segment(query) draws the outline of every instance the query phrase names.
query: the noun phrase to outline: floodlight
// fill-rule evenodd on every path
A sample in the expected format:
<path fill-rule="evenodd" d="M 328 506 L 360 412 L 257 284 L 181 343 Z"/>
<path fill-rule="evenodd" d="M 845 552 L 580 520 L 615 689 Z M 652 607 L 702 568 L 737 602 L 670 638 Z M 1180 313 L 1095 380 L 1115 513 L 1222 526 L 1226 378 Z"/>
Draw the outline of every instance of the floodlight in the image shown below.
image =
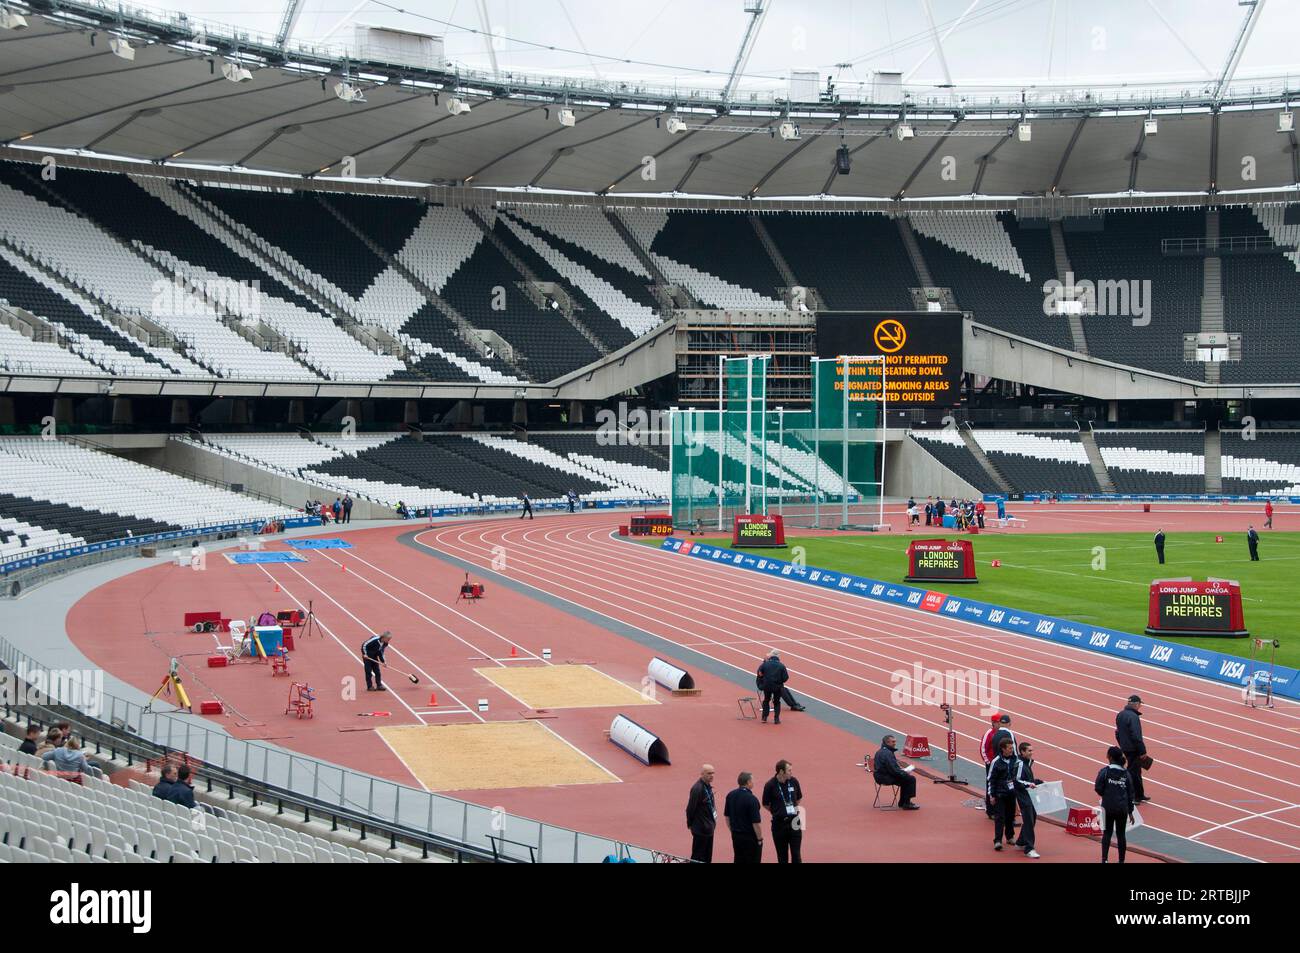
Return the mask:
<path fill-rule="evenodd" d="M 911 125 L 904 123 L 900 123 L 896 128 L 896 136 L 899 141 L 905 141 L 914 138 L 915 132 Z"/>
<path fill-rule="evenodd" d="M 670 135 L 686 131 L 688 125 L 676 115 L 670 115 L 666 121 L 666 126 L 667 130 Z"/>
<path fill-rule="evenodd" d="M 456 97 L 450 97 L 447 103 L 447 109 L 450 114 L 454 116 L 470 112 L 471 108 L 469 104 Z"/>
<path fill-rule="evenodd" d="M 365 102 L 364 92 L 361 88 L 354 86 L 348 82 L 344 81 L 335 84 L 334 89 L 335 95 L 340 99 L 346 102 Z"/>
<path fill-rule="evenodd" d="M 576 120 L 575 115 L 572 109 L 567 108 L 563 108 L 558 111 L 558 120 L 560 125 L 564 127 L 574 127 Z"/>
<path fill-rule="evenodd" d="M 110 39 L 109 44 L 110 51 L 118 57 L 128 61 L 133 61 L 135 58 L 135 51 L 126 39 L 115 36 Z"/>
<path fill-rule="evenodd" d="M 250 71 L 236 62 L 226 61 L 222 67 L 222 75 L 229 81 L 233 83 L 243 83 L 251 81 L 252 75 Z"/>
<path fill-rule="evenodd" d="M 779 124 L 778 131 L 781 139 L 788 141 L 800 140 L 800 125 L 787 120 Z"/>
<path fill-rule="evenodd" d="M 1017 134 L 1019 142 L 1030 142 L 1032 135 L 1032 125 L 1028 122 L 1020 122 L 1017 127 Z"/>
<path fill-rule="evenodd" d="M 0 28 L 11 30 L 22 30 L 28 28 L 28 23 L 25 17 L 18 13 L 5 9 L 0 11 Z"/>
<path fill-rule="evenodd" d="M 1289 110 L 1278 113 L 1277 133 L 1288 133 L 1293 132 L 1295 127 L 1294 120 L 1294 114 Z"/>
<path fill-rule="evenodd" d="M 1144 122 L 1144 132 L 1146 136 L 1152 136 L 1157 134 L 1158 130 L 1158 121 L 1153 117 L 1148 117 Z"/>

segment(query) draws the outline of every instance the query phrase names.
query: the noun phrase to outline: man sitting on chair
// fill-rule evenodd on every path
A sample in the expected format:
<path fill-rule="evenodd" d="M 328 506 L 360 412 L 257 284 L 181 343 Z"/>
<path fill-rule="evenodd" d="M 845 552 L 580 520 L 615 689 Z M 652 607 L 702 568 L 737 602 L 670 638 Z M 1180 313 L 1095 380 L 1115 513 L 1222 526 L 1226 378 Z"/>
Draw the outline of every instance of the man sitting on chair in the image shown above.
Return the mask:
<path fill-rule="evenodd" d="M 897 786 L 900 793 L 899 808 L 905 810 L 920 809 L 912 800 L 916 793 L 916 781 L 914 776 L 900 765 L 896 756 L 896 738 L 892 735 L 886 735 L 882 740 L 882 746 L 875 754 L 871 762 L 873 779 L 882 787 Z"/>

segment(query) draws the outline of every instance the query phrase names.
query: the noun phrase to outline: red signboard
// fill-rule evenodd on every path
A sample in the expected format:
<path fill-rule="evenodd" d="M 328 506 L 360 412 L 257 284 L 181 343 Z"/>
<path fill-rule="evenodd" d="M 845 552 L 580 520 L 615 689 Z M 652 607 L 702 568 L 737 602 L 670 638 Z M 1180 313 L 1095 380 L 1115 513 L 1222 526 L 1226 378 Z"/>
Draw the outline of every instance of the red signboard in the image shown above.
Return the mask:
<path fill-rule="evenodd" d="M 910 541 L 908 548 L 908 574 L 904 580 L 908 582 L 939 581 L 949 583 L 976 583 L 973 547 L 971 541 L 955 539 L 923 539 Z"/>
<path fill-rule="evenodd" d="M 780 515 L 752 515 L 739 515 L 735 517 L 733 531 L 733 546 L 738 548 L 755 547 L 785 547 L 783 520 Z"/>
<path fill-rule="evenodd" d="M 1168 634 L 1172 635 L 1244 637 L 1249 634 L 1244 625 L 1240 586 L 1234 582 L 1223 580 L 1204 581 L 1178 580 L 1157 580 L 1151 584 L 1149 592 L 1149 618 L 1146 633 L 1153 635 Z"/>

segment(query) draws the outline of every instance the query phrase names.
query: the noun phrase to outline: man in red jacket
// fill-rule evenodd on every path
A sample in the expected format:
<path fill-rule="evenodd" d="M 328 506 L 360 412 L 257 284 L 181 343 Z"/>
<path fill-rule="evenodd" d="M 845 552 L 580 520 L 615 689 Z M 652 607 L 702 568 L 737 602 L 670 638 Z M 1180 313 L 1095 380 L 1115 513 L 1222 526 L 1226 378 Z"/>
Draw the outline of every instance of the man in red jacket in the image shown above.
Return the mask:
<path fill-rule="evenodd" d="M 1265 528 L 1272 529 L 1273 507 L 1271 501 L 1266 501 L 1264 511 L 1266 519 L 1265 522 Z"/>
<path fill-rule="evenodd" d="M 993 739 L 999 728 L 1001 713 L 996 713 L 991 716 L 991 726 L 984 734 L 981 741 L 981 754 L 986 771 L 986 782 L 993 762 L 996 756 L 993 744 Z M 986 796 L 986 814 L 991 819 L 995 819 L 994 803 Z"/>

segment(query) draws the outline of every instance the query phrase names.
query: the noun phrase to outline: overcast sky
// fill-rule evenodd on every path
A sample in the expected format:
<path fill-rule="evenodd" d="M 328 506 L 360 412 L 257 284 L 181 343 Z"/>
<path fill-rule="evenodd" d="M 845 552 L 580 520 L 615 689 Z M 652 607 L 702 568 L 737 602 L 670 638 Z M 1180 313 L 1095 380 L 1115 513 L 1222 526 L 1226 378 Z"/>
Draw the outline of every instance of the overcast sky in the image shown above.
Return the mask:
<path fill-rule="evenodd" d="M 607 79 L 651 78 L 660 85 L 717 85 L 730 69 L 749 19 L 745 0 L 394 0 L 306 0 L 292 39 L 347 44 L 355 22 L 384 25 L 445 36 L 448 59 L 478 69 L 491 68 L 480 8 L 486 9 L 501 70 L 598 75 Z M 955 85 L 1136 81 L 1172 79 L 1196 82 L 1218 74 L 1246 12 L 1233 0 L 931 0 L 935 21 L 941 35 L 954 28 L 941 45 Z M 741 85 L 748 88 L 783 89 L 790 70 L 808 68 L 843 81 L 869 80 L 872 70 L 899 70 L 911 86 L 937 85 L 946 81 L 920 0 L 766 0 L 770 8 Z M 1300 55 L 1296 49 L 1300 0 L 1260 0 L 1265 6 L 1237 74 L 1239 78 L 1300 73 Z M 274 36 L 284 5 L 266 0 L 165 0 L 146 4 L 153 9 L 175 11 Z"/>

